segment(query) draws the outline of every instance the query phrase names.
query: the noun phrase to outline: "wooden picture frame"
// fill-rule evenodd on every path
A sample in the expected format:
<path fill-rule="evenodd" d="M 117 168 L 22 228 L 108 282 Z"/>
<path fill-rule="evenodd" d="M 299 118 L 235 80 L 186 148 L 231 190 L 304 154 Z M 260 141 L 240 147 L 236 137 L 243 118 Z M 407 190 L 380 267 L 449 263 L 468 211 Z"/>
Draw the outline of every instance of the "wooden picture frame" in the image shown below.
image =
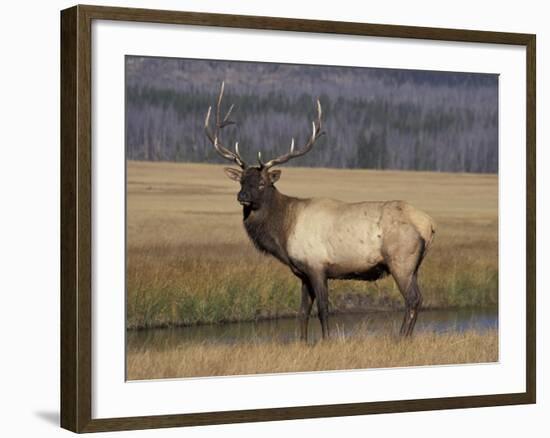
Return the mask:
<path fill-rule="evenodd" d="M 61 427 L 76 432 L 89 432 L 264 421 L 416 411 L 536 403 L 536 360 L 535 219 L 536 215 L 535 192 L 535 136 L 536 80 L 535 75 L 536 35 L 527 34 L 432 28 L 265 17 L 88 6 L 76 6 L 61 12 Z M 526 246 L 526 373 L 525 392 L 487 395 L 292 407 L 116 418 L 92 418 L 92 233 L 92 158 L 91 154 L 92 114 L 91 72 L 92 68 L 92 24 L 93 20 L 105 20 L 300 32 L 480 43 L 523 46 L 526 50 L 526 140 L 527 166 L 526 221 L 527 225 Z"/>

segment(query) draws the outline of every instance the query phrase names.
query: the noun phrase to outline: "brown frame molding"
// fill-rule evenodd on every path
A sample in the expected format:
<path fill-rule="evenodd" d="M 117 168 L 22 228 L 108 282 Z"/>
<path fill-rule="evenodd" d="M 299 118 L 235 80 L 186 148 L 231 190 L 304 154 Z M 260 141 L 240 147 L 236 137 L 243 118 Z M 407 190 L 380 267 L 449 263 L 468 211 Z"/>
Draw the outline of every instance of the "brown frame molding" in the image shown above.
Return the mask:
<path fill-rule="evenodd" d="M 342 22 L 266 17 L 90 6 L 80 5 L 61 11 L 61 427 L 76 432 L 89 432 L 296 419 L 463 408 L 536 403 L 536 194 L 536 35 L 527 34 Z M 91 22 L 100 19 L 110 20 L 307 32 L 517 45 L 526 46 L 527 158 L 527 242 L 527 251 L 526 392 L 505 394 L 313 406 L 171 415 L 91 419 L 92 383 L 91 352 L 92 348 L 91 269 L 91 75 Z"/>

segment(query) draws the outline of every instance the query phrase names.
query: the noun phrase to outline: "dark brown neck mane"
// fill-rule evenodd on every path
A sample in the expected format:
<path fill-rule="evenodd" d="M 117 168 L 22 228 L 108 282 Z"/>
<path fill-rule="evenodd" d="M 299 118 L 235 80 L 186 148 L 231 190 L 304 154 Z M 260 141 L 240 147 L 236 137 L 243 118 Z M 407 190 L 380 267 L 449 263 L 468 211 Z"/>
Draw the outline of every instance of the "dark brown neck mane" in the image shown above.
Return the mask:
<path fill-rule="evenodd" d="M 265 253 L 269 253 L 284 263 L 288 265 L 289 263 L 286 247 L 290 226 L 293 221 L 293 205 L 297 200 L 297 198 L 293 198 L 280 193 L 274 186 L 266 188 L 262 205 L 259 209 L 253 210 L 249 207 L 243 207 L 243 221 L 246 231 L 256 248 Z"/>

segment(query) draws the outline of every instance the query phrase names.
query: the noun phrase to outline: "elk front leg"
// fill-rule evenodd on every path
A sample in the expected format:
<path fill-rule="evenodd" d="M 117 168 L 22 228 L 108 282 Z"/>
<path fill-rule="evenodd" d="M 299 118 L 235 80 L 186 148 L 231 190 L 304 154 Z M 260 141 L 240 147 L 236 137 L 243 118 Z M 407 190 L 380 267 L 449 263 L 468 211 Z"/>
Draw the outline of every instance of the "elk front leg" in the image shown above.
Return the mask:
<path fill-rule="evenodd" d="M 300 335 L 302 341 L 307 342 L 308 323 L 314 300 L 315 300 L 315 295 L 312 289 L 307 280 L 303 279 L 302 281 L 301 294 L 301 304 L 299 316 L 300 318 Z"/>
<path fill-rule="evenodd" d="M 329 308 L 327 279 L 325 275 L 321 273 L 316 273 L 311 275 L 310 279 L 317 301 L 318 311 L 318 315 L 321 325 L 323 339 L 329 338 L 330 334 L 328 318 Z"/>

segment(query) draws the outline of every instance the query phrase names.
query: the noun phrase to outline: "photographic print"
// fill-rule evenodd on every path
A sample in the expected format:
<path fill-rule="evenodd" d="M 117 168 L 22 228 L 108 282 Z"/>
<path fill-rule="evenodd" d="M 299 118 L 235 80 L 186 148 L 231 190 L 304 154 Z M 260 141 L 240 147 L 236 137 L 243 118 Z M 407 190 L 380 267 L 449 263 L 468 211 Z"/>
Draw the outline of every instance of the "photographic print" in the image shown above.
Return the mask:
<path fill-rule="evenodd" d="M 241 375 L 498 362 L 498 163 L 499 83 L 497 74 L 125 56 L 126 118 L 126 372 L 128 380 Z"/>

